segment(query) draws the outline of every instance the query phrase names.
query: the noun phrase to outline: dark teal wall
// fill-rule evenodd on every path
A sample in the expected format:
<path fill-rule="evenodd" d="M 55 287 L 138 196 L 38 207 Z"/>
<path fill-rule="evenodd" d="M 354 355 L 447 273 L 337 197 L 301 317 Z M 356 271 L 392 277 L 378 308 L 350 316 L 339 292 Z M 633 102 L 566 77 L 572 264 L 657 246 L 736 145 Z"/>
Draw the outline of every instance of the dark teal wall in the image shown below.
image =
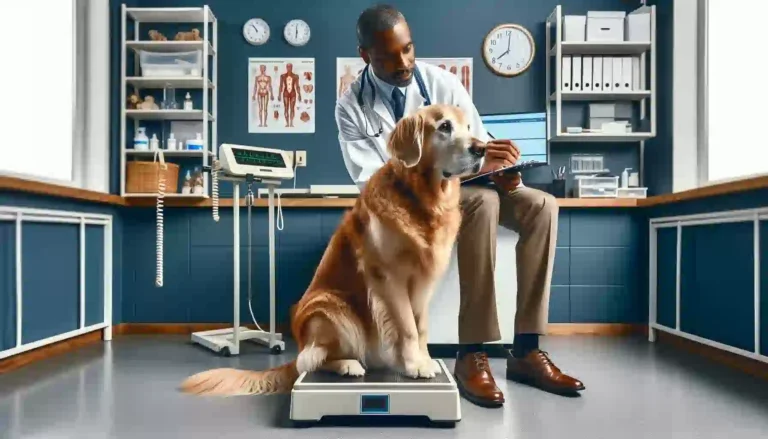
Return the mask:
<path fill-rule="evenodd" d="M 238 0 L 133 0 L 135 6 L 152 7 L 169 7 L 209 5 L 219 20 L 219 143 L 227 142 L 268 146 L 287 149 L 307 149 L 309 166 L 298 171 L 298 187 L 307 187 L 311 184 L 351 184 L 340 153 L 334 116 L 336 57 L 356 57 L 355 21 L 362 10 L 377 2 L 366 0 L 300 0 L 272 3 Z M 517 111 L 544 111 L 545 107 L 545 19 L 560 2 L 553 0 L 534 1 L 524 0 L 486 0 L 475 2 L 460 0 L 400 0 L 390 2 L 401 9 L 410 24 L 418 57 L 474 57 L 473 89 L 475 104 L 481 114 Z M 254 135 L 247 132 L 247 65 L 249 57 L 314 57 L 316 64 L 317 103 L 316 116 L 316 133 L 287 135 L 271 134 Z M 484 65 L 480 52 L 483 38 L 492 27 L 503 22 L 515 22 L 527 27 L 533 33 L 537 46 L 535 60 L 529 71 L 519 77 L 507 79 L 493 75 Z M 611 169 L 618 173 L 626 167 L 639 168 L 639 149 L 637 143 L 599 144 L 553 144 L 553 161 L 554 166 L 567 165 L 570 154 L 577 152 L 603 152 Z M 638 7 L 633 3 L 620 0 L 574 0 L 565 3 L 564 12 L 570 14 L 585 14 L 587 10 L 630 10 Z M 307 21 L 312 30 L 312 38 L 305 47 L 293 48 L 282 39 L 282 27 L 291 19 L 299 17 Z M 263 17 L 270 25 L 272 35 L 269 42 L 259 47 L 250 46 L 242 36 L 242 25 L 251 17 Z M 525 176 L 527 181 L 545 183 L 551 180 L 549 169 L 538 169 Z M 115 39 L 119 39 L 119 28 L 114 28 Z M 117 173 L 113 185 L 117 189 Z M 228 185 L 223 192 L 229 194 Z M 119 70 L 113 76 L 119 78 Z"/>
<path fill-rule="evenodd" d="M 233 305 L 232 290 L 232 216 L 230 208 L 222 210 L 220 223 L 214 223 L 209 209 L 169 209 L 166 216 L 165 261 L 166 279 L 164 288 L 154 288 L 154 212 L 149 209 L 129 209 L 124 216 L 126 238 L 130 237 L 132 245 L 126 246 L 123 265 L 124 295 L 122 315 L 126 322 L 231 322 Z M 554 323 L 575 322 L 634 323 L 643 321 L 647 307 L 640 277 L 642 239 L 638 219 L 631 210 L 601 210 L 563 209 L 560 214 L 557 249 L 553 278 L 550 321 Z M 342 215 L 343 209 L 284 209 L 285 230 L 276 232 L 277 320 L 287 323 L 289 307 L 303 294 Z M 257 321 L 268 321 L 269 280 L 268 275 L 267 216 L 264 209 L 256 209 L 252 219 L 253 240 L 252 244 L 254 301 L 253 308 Z M 241 211 L 241 320 L 251 321 L 246 301 L 247 220 L 245 211 Z"/>

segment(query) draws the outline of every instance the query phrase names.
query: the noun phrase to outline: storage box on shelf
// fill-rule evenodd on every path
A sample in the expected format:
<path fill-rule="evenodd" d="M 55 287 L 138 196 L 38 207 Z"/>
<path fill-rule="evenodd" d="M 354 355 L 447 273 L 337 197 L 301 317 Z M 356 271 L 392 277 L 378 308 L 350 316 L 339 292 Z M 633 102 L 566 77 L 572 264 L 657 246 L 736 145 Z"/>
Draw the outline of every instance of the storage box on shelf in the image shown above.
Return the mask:
<path fill-rule="evenodd" d="M 136 191 L 134 174 L 127 183 L 129 169 L 138 169 L 137 161 L 154 162 L 156 151 L 132 149 L 133 142 L 128 123 L 133 120 L 133 133 L 148 125 L 160 127 L 147 135 L 156 134 L 167 160 L 183 160 L 186 165 L 192 164 L 195 169 L 208 165 L 216 154 L 217 134 L 217 20 L 209 6 L 182 8 L 133 8 L 122 4 L 121 13 L 121 126 L 121 195 L 156 197 L 156 190 L 145 191 L 149 182 Z M 165 97 L 167 89 L 173 91 L 176 105 L 164 106 L 162 100 L 154 99 L 157 105 L 127 106 L 129 93 L 142 99 L 146 96 L 161 94 Z M 182 193 L 177 188 L 178 174 L 187 170 L 175 164 L 177 178 L 168 184 L 167 196 L 207 197 L 209 193 L 209 175 L 203 174 L 203 193 Z M 158 28 L 152 23 L 171 24 L 186 35 L 182 40 L 175 40 L 173 34 L 163 38 L 151 31 Z M 199 133 L 202 148 L 198 150 L 190 149 L 180 133 L 182 126 L 188 140 Z M 187 109 L 183 104 L 187 92 L 203 98 Z M 174 143 L 169 139 L 171 132 L 177 136 L 176 147 L 168 150 L 168 144 Z M 128 62 L 131 53 L 133 57 L 132 69 Z"/>
<path fill-rule="evenodd" d="M 546 21 L 546 47 L 549 55 L 546 59 L 546 105 L 550 128 L 548 140 L 572 142 L 579 141 L 640 142 L 656 136 L 656 76 L 655 6 L 644 6 L 628 14 L 618 11 L 590 11 L 585 15 L 563 15 L 562 6 L 558 5 Z M 631 129 L 624 132 L 617 131 L 601 132 L 602 121 L 586 118 L 581 123 L 582 132 L 569 133 L 563 119 L 563 103 L 583 102 L 587 103 L 591 101 L 633 103 L 639 106 L 639 117 L 630 125 Z"/>

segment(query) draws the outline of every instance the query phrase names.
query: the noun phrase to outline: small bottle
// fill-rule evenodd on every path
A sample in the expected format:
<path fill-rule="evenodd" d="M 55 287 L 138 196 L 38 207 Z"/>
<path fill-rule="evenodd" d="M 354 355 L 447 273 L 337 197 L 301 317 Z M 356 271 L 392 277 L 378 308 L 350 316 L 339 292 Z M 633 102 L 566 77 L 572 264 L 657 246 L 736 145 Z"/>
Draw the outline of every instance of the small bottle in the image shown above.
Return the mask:
<path fill-rule="evenodd" d="M 182 194 L 191 194 L 192 188 L 191 172 L 188 170 L 182 187 Z"/>
<path fill-rule="evenodd" d="M 159 149 L 159 141 L 154 133 L 150 141 L 150 149 L 154 151 L 160 150 Z"/>
<path fill-rule="evenodd" d="M 137 133 L 134 139 L 134 150 L 149 150 L 149 140 L 146 134 L 146 128 L 141 127 L 137 129 Z"/>
<path fill-rule="evenodd" d="M 166 149 L 170 151 L 173 151 L 177 149 L 177 141 L 176 141 L 174 133 L 170 133 L 170 135 L 167 141 Z"/>
<path fill-rule="evenodd" d="M 629 175 L 628 171 L 632 169 L 630 168 L 625 168 L 621 175 L 621 186 L 622 188 L 626 188 L 628 187 Z"/>
<path fill-rule="evenodd" d="M 193 107 L 193 103 L 190 95 L 189 92 L 187 92 L 183 106 L 184 111 L 190 111 L 194 109 Z"/>

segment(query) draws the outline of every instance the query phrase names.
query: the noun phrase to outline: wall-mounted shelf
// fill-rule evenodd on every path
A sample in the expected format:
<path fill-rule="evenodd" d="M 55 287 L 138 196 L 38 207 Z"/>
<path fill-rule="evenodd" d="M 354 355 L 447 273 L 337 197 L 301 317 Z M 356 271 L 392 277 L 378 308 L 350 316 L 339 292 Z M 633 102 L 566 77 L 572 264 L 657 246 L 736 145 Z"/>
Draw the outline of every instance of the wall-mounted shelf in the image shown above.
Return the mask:
<path fill-rule="evenodd" d="M 633 132 L 634 133 L 618 134 L 594 133 L 562 133 L 551 137 L 550 141 L 567 142 L 635 142 L 644 141 L 654 137 L 651 133 Z"/>
<path fill-rule="evenodd" d="M 132 135 L 129 131 L 130 122 L 134 133 L 141 127 L 147 128 L 147 136 L 156 135 L 164 146 L 170 133 L 175 129 L 186 131 L 187 139 L 200 133 L 204 146 L 204 150 L 162 150 L 168 161 L 185 159 L 183 168 L 191 162 L 193 166 L 207 167 L 216 156 L 217 134 L 217 75 L 218 21 L 209 6 L 182 8 L 131 8 L 123 4 L 121 8 L 121 51 L 120 55 L 121 77 L 121 123 L 120 127 L 121 195 L 133 198 L 155 198 L 156 194 L 126 193 L 127 161 L 143 160 L 150 161 L 154 160 L 155 151 L 132 150 Z M 202 54 L 201 73 L 197 76 L 176 76 L 166 77 L 144 76 L 140 66 L 140 52 L 144 51 L 171 54 L 199 50 Z M 127 93 L 134 93 L 143 98 L 148 95 L 155 95 L 157 104 L 162 105 L 158 98 L 167 86 L 180 90 L 186 90 L 193 95 L 200 94 L 203 98 L 195 102 L 193 110 L 182 110 L 184 95 L 175 95 L 179 109 L 163 109 L 151 110 L 126 108 Z M 174 193 L 165 194 L 168 198 L 205 199 L 210 192 L 209 174 L 203 173 L 203 195 Z M 157 23 L 174 25 L 167 35 L 168 41 L 154 41 L 149 39 L 149 32 Z M 196 28 L 200 33 L 201 41 L 174 41 L 175 31 L 189 31 Z M 185 145 L 178 134 L 174 133 L 180 146 Z M 134 57 L 129 65 L 129 56 Z"/>
<path fill-rule="evenodd" d="M 560 92 L 560 98 L 564 101 L 623 101 L 627 100 L 632 101 L 637 101 L 652 97 L 650 91 L 637 91 L 615 92 L 570 91 L 568 92 Z M 550 95 L 550 101 L 556 101 L 558 97 L 556 93 Z"/>
<path fill-rule="evenodd" d="M 198 157 L 202 158 L 203 154 L 208 154 L 209 156 L 213 156 L 213 151 L 189 150 L 163 150 L 164 157 Z M 145 156 L 154 158 L 155 151 L 149 150 L 142 150 L 126 149 L 126 154 L 130 156 Z"/>
<path fill-rule="evenodd" d="M 126 83 L 136 88 L 142 89 L 153 88 L 162 88 L 168 84 L 173 87 L 181 89 L 200 89 L 207 88 L 212 89 L 214 88 L 213 83 L 210 79 L 183 77 L 170 77 L 164 78 L 142 77 L 126 77 Z"/>
<path fill-rule="evenodd" d="M 211 113 L 206 113 L 201 110 L 126 110 L 126 116 L 135 120 L 163 120 L 170 121 L 174 120 L 185 121 L 203 121 L 207 114 L 207 120 L 213 122 L 216 120 Z"/>
<path fill-rule="evenodd" d="M 128 17 L 135 21 L 143 23 L 214 23 L 216 19 L 212 12 L 204 7 L 184 7 L 180 8 L 127 8 L 126 10 Z"/>
<path fill-rule="evenodd" d="M 560 48 L 562 55 L 600 55 L 609 56 L 614 55 L 618 56 L 625 55 L 639 55 L 651 50 L 651 42 L 636 42 L 632 41 L 612 42 L 574 42 L 564 41 L 553 46 L 549 52 L 550 56 L 557 56 L 557 49 Z"/>
<path fill-rule="evenodd" d="M 201 41 L 127 41 L 125 46 L 137 52 L 141 50 L 169 53 L 178 52 L 184 52 L 207 49 L 208 56 L 214 56 L 216 52 L 213 45 L 209 42 Z"/>
<path fill-rule="evenodd" d="M 640 9 L 647 10 L 650 16 L 650 41 L 564 41 L 564 15 L 562 6 L 558 5 L 546 20 L 546 44 L 547 52 L 550 56 L 546 56 L 546 105 L 548 140 L 552 142 L 575 142 L 590 141 L 613 142 L 642 142 L 656 136 L 656 39 L 655 35 L 656 17 L 655 6 L 646 6 Z M 639 58 L 640 90 L 602 91 L 579 91 L 563 90 L 563 56 L 586 56 L 625 57 L 630 56 Z M 644 131 L 624 134 L 591 133 L 569 134 L 563 121 L 563 102 L 586 102 L 629 101 L 640 103 L 639 120 L 648 124 Z M 640 174 L 642 175 L 642 150 Z"/>

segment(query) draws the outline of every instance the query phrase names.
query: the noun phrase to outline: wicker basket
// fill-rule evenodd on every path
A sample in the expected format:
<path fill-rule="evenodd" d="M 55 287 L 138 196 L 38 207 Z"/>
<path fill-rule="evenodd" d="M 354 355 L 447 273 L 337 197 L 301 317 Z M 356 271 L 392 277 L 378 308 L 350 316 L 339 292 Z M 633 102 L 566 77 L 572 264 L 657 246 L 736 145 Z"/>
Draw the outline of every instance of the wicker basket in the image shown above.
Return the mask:
<path fill-rule="evenodd" d="M 127 163 L 126 188 L 126 193 L 156 194 L 158 190 L 158 174 L 160 163 L 147 161 L 132 161 Z M 178 193 L 178 187 L 179 165 L 165 161 L 167 168 L 164 172 L 165 180 L 165 194 Z"/>

